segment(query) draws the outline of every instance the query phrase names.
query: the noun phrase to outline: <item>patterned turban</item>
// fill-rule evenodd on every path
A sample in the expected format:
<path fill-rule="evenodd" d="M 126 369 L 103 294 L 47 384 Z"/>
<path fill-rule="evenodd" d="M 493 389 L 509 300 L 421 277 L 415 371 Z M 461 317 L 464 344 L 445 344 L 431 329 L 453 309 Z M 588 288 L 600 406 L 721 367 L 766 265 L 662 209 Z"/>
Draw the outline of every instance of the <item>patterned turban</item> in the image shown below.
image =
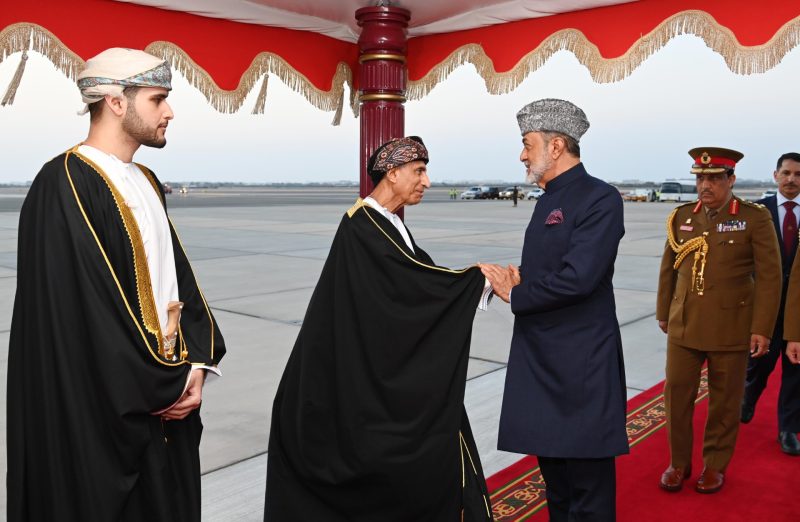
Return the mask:
<path fill-rule="evenodd" d="M 125 87 L 160 87 L 171 91 L 171 71 L 166 61 L 143 51 L 123 48 L 111 48 L 88 60 L 85 69 L 78 75 L 77 84 L 81 92 L 82 98 L 87 105 L 80 114 L 88 113 L 88 105 L 101 100 L 107 95 L 120 97 Z"/>
<path fill-rule="evenodd" d="M 413 161 L 423 161 L 426 165 L 429 160 L 428 152 L 421 138 L 417 136 L 403 137 L 405 138 L 394 139 L 382 145 L 375 150 L 371 156 L 367 165 L 368 173 L 372 180 L 376 186 L 386 173 L 392 169 Z"/>

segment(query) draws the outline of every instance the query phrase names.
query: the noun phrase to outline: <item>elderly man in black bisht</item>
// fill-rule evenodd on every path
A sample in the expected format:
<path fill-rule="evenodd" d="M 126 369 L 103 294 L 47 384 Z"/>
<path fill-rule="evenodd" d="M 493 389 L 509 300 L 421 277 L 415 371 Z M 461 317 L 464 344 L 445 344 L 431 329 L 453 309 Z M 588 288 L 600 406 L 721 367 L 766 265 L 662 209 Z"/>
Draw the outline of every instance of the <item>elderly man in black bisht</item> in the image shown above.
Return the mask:
<path fill-rule="evenodd" d="M 492 290 L 478 267 L 456 270 L 440 267 L 418 246 L 396 212 L 404 206 L 419 203 L 430 184 L 426 168 L 429 156 L 421 138 L 409 137 L 385 142 L 371 157 L 367 167 L 376 187 L 370 196 L 360 200 L 343 216 L 274 400 L 268 462 L 265 520 L 271 522 L 304 521 L 359 522 L 492 521 L 486 485 L 463 403 L 472 324 L 476 308 L 485 307 Z"/>

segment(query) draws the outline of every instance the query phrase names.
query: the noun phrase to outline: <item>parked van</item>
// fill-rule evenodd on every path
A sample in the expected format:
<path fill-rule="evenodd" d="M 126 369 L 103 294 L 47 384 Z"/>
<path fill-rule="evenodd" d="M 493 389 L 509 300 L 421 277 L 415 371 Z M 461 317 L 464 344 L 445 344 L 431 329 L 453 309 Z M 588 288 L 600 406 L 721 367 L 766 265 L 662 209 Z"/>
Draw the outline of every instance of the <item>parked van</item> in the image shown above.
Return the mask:
<path fill-rule="evenodd" d="M 678 180 L 673 180 L 662 182 L 660 190 L 659 201 L 686 202 L 694 201 L 698 199 L 697 188 L 695 179 L 682 179 Z"/>

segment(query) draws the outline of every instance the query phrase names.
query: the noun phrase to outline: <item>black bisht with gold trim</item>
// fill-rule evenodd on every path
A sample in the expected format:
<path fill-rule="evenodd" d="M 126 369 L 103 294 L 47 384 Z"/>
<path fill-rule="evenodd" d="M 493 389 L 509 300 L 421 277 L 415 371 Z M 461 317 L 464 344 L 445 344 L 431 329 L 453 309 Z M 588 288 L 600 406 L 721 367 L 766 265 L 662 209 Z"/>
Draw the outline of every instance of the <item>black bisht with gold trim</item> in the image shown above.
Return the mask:
<path fill-rule="evenodd" d="M 268 458 L 265 520 L 269 522 L 311 521 L 342 522 L 374 522 L 477 521 L 491 520 L 490 506 L 480 462 L 463 405 L 472 323 L 485 279 L 477 267 L 456 271 L 438 267 L 416 243 L 409 249 L 393 225 L 385 217 L 359 200 L 341 221 L 282 378 L 273 406 Z"/>
<path fill-rule="evenodd" d="M 7 412 L 8 474 L 8 521 L 55 521 L 65 522 L 154 521 L 200 521 L 199 441 L 202 428 L 198 409 L 182 420 L 165 422 L 152 413 L 170 406 L 181 396 L 193 362 L 214 366 L 226 352 L 223 339 L 200 291 L 184 251 L 170 223 L 182 310 L 175 360 L 164 355 L 142 241 L 134 217 L 104 173 L 74 149 L 49 161 L 35 178 L 20 213 L 16 295 L 9 344 Z M 163 190 L 151 171 L 142 169 L 163 200 Z"/>

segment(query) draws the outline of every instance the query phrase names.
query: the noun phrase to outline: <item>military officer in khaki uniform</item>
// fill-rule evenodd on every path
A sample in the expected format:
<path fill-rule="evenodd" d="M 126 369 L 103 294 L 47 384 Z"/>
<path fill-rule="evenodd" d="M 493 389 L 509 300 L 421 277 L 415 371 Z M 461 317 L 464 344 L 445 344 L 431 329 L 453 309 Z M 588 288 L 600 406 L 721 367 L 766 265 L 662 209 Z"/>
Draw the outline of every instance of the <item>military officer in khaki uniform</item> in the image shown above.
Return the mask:
<path fill-rule="evenodd" d="M 724 474 L 732 456 L 739 427 L 739 417 L 749 350 L 754 358 L 766 354 L 780 304 L 782 278 L 779 247 L 770 214 L 765 208 L 733 196 L 732 190 L 735 180 L 734 167 L 744 155 L 729 149 L 706 147 L 688 151 L 694 162 L 691 172 L 696 175 L 699 201 L 680 206 L 671 213 L 667 221 L 667 240 L 660 271 L 656 316 L 660 327 L 668 336 L 665 389 L 664 390 L 671 463 L 661 478 L 661 488 L 677 492 L 691 473 L 692 455 L 692 421 L 702 365 L 708 363 L 709 409 L 703 444 L 703 469 L 695 488 L 700 493 L 714 493 L 723 487 Z"/>

